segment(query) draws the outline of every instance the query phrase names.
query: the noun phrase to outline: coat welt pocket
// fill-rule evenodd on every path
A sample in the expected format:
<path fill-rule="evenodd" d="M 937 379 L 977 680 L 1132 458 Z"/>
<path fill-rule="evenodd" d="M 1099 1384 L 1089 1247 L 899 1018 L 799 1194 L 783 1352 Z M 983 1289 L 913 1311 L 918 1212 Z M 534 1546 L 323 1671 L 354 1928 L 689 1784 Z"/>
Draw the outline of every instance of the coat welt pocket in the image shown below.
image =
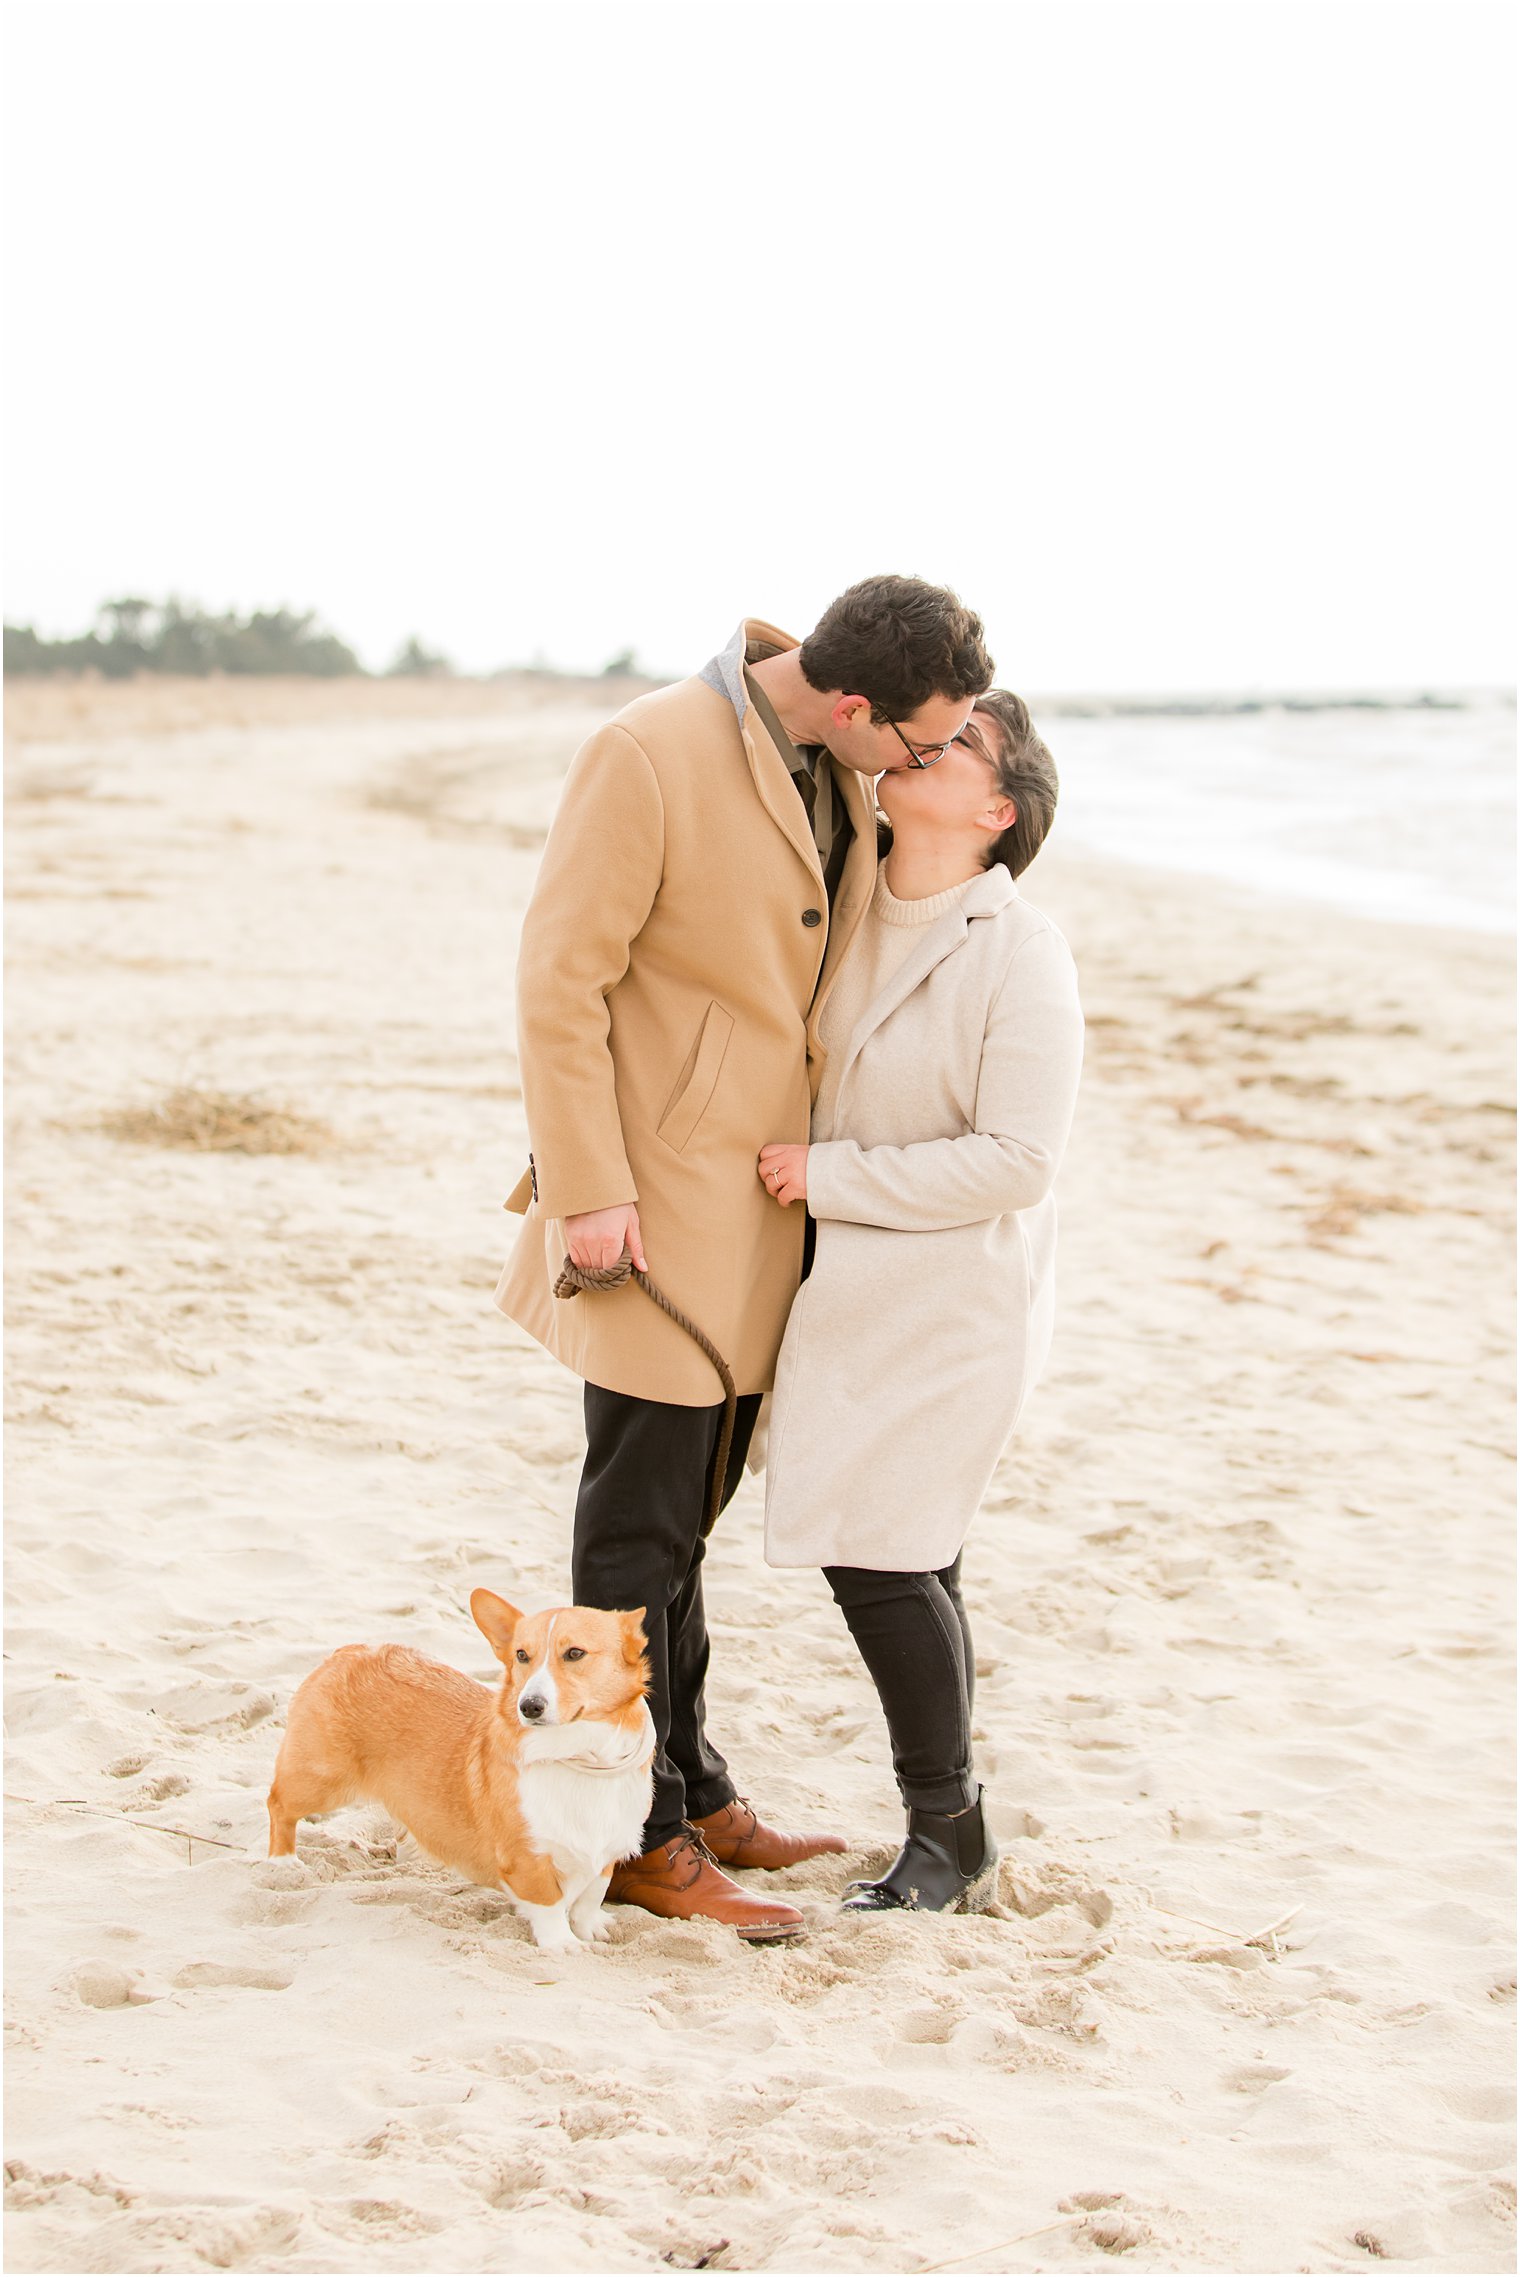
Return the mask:
<path fill-rule="evenodd" d="M 734 1026 L 733 1016 L 714 1000 L 710 1005 L 657 1129 L 657 1136 L 675 1151 L 682 1152 L 693 1135 L 710 1102 Z"/>

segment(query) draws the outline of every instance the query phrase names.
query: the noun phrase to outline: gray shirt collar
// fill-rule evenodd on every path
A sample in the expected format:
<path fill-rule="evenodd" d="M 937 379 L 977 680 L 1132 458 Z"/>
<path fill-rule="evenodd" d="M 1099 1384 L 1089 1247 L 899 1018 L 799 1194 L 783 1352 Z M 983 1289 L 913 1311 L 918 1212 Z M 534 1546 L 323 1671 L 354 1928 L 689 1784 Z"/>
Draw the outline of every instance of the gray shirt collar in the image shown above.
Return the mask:
<path fill-rule="evenodd" d="M 782 651 L 765 643 L 749 643 L 745 623 L 742 619 L 727 645 L 703 667 L 697 677 L 729 700 L 741 725 L 749 706 L 749 697 L 744 678 L 744 665 Z"/>

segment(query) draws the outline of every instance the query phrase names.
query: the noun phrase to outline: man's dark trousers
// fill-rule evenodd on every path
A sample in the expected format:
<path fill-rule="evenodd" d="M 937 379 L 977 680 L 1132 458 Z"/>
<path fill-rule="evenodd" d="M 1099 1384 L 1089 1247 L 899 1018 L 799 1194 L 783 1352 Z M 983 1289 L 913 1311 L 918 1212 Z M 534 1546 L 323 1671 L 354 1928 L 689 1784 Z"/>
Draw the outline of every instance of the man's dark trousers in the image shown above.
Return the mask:
<path fill-rule="evenodd" d="M 643 1840 L 646 1851 L 677 1837 L 685 1820 L 711 1814 L 736 1797 L 726 1764 L 704 1735 L 704 1691 L 709 1655 L 702 1591 L 703 1523 L 709 1500 L 724 1407 L 689 1408 L 615 1392 L 587 1383 L 584 1396 L 588 1449 L 577 1498 L 572 1553 L 572 1589 L 575 1603 L 618 1611 L 644 1606 L 650 1677 L 649 1704 L 657 1736 L 653 1801 Z M 739 1484 L 762 1395 L 741 1395 L 722 1495 L 725 1506 Z"/>

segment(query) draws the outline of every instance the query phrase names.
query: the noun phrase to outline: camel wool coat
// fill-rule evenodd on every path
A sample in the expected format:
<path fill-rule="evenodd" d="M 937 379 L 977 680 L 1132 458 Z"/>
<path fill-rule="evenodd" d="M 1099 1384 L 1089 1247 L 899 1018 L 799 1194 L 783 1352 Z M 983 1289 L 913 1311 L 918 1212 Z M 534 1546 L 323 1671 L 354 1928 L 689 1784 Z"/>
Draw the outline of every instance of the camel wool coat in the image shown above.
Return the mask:
<path fill-rule="evenodd" d="M 556 1300 L 551 1292 L 565 1255 L 565 1217 L 636 1201 L 651 1280 L 701 1327 L 729 1363 L 740 1394 L 767 1390 L 801 1268 L 803 1213 L 779 1207 L 757 1178 L 757 1153 L 770 1140 L 804 1140 L 822 1059 L 815 1028 L 844 950 L 870 902 L 878 866 L 873 801 L 867 778 L 825 759 L 853 828 L 832 917 L 812 828 L 786 762 L 744 690 L 746 648 L 767 654 L 799 645 L 774 627 L 748 619 L 702 674 L 639 698 L 590 736 L 572 762 L 522 929 L 517 976 L 519 1064 L 532 1158 L 507 1208 L 528 1214 L 495 1293 L 495 1304 L 589 1383 L 675 1405 L 714 1406 L 724 1391 L 702 1350 L 635 1285 Z"/>
<path fill-rule="evenodd" d="M 955 1559 L 1050 1345 L 1054 1300 L 1055 1174 L 1072 1124 L 1084 1031 L 1070 952 L 1055 926 L 1023 900 L 1005 865 L 976 877 L 953 910 L 932 922 L 856 1025 L 844 1053 L 831 1130 L 816 1130 L 807 1161 L 808 1206 L 817 1224 L 816 1257 L 787 1321 L 768 1424 L 765 1556 L 775 1566 L 841 1565 L 891 1571 L 939 1570 Z"/>

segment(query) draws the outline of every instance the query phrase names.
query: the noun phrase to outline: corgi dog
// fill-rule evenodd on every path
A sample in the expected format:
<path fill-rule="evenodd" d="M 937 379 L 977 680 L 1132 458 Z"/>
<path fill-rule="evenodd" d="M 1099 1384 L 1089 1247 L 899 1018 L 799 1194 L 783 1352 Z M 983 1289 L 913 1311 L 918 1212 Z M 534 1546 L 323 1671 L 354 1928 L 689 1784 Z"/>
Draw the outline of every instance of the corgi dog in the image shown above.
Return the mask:
<path fill-rule="evenodd" d="M 506 1673 L 497 1691 L 405 1646 L 344 1646 L 305 1679 L 294 1695 L 268 1798 L 271 1856 L 293 1855 L 297 1821 L 361 1800 L 377 1801 L 438 1861 L 513 1898 L 540 1948 L 563 1951 L 607 1936 L 600 1909 L 614 1863 L 639 1852 L 651 1800 L 655 1731 L 648 1707 L 643 1608 L 621 1612 L 568 1607 L 527 1616 L 485 1588 L 471 1595 L 471 1613 Z"/>

